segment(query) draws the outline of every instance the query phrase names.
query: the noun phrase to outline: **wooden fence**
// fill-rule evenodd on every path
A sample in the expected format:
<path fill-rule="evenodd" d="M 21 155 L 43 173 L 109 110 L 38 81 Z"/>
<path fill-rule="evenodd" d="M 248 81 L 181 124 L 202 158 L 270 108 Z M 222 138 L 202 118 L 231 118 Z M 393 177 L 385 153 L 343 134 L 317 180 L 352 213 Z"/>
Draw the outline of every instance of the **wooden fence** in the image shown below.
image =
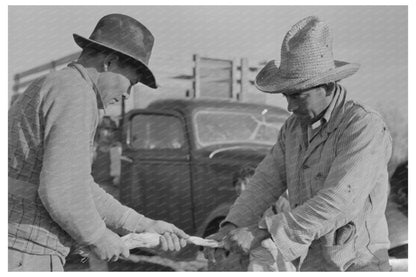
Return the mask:
<path fill-rule="evenodd" d="M 143 86 L 139 86 L 135 87 L 135 93 L 128 102 L 110 108 L 110 115 L 119 115 L 123 109 L 142 108 L 155 99 L 170 97 L 216 98 L 231 99 L 237 101 L 262 102 L 262 99 L 257 96 L 249 97 L 251 93 L 255 92 L 254 83 L 254 78 L 259 68 L 259 64 L 250 66 L 247 58 L 235 59 L 224 59 L 201 56 L 196 54 L 191 57 L 154 57 L 151 61 L 151 68 L 154 72 L 159 86 L 157 93 Z M 17 95 L 23 91 L 33 80 L 47 74 L 51 71 L 58 70 L 62 68 L 79 57 L 80 52 L 74 53 L 14 75 L 13 95 Z"/>

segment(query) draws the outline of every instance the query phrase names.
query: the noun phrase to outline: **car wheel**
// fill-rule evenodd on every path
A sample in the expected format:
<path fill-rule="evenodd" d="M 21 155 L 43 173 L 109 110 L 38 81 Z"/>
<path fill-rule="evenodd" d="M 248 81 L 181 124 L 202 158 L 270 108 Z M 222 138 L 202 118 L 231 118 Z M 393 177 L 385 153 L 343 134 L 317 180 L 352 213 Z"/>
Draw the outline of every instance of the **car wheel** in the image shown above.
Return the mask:
<path fill-rule="evenodd" d="M 208 224 L 208 226 L 205 230 L 203 236 L 204 238 L 215 233 L 219 230 L 219 226 L 221 222 L 226 218 L 224 217 L 219 217 L 217 218 L 216 218 Z"/>

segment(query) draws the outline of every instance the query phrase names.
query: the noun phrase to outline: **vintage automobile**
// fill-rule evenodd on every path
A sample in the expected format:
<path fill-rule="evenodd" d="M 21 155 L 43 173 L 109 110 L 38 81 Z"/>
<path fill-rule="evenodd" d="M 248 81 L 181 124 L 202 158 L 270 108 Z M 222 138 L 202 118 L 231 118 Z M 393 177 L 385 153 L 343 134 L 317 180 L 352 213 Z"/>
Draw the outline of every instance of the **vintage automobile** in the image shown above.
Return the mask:
<path fill-rule="evenodd" d="M 215 232 L 227 213 L 236 196 L 233 186 L 233 178 L 245 166 L 256 166 L 275 142 L 280 128 L 289 114 L 283 109 L 271 106 L 219 100 L 184 99 L 154 101 L 145 109 L 130 111 L 124 118 L 122 135 L 123 153 L 121 158 L 120 201 L 148 217 L 168 221 L 183 229 L 187 233 L 203 237 Z"/>
<path fill-rule="evenodd" d="M 264 157 L 276 140 L 278 131 L 290 114 L 278 107 L 229 101 L 193 99 L 167 99 L 154 102 L 144 109 L 135 109 L 126 114 L 123 119 L 121 140 L 122 146 L 120 187 L 119 196 L 122 203 L 151 218 L 165 220 L 174 224 L 190 234 L 204 237 L 215 232 L 237 196 L 233 184 L 238 178 L 246 169 L 255 167 Z M 405 210 L 391 198 L 386 213 L 389 226 L 391 245 L 390 254 L 399 270 L 407 267 L 407 204 Z M 109 269 L 117 271 L 148 270 L 166 270 L 166 268 L 126 262 L 109 263 Z M 192 259 L 199 249 L 188 245 L 183 251 L 168 256 L 174 260 Z M 165 253 L 153 252 L 153 254 L 165 255 Z M 132 253 L 144 254 L 141 250 Z"/>

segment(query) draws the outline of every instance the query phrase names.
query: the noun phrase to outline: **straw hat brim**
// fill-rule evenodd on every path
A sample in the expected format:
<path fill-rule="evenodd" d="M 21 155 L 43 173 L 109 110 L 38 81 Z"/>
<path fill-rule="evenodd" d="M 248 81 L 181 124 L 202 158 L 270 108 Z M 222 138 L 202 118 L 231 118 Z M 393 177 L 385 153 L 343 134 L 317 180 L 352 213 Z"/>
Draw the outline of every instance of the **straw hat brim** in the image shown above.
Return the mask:
<path fill-rule="evenodd" d="M 78 45 L 82 48 L 89 46 L 101 47 L 108 50 L 112 50 L 122 54 L 132 59 L 137 62 L 140 69 L 144 71 L 143 77 L 144 75 L 144 77 L 140 82 L 151 88 L 152 88 L 156 89 L 157 87 L 156 80 L 153 73 L 145 63 L 139 59 L 125 52 L 118 49 L 116 49 L 110 46 L 81 36 L 77 34 L 73 34 L 74 39 L 77 44 Z"/>
<path fill-rule="evenodd" d="M 288 78 L 283 75 L 281 70 L 276 65 L 276 61 L 272 60 L 266 64 L 266 66 L 257 74 L 255 82 L 255 86 L 260 90 L 267 93 L 288 93 L 288 94 L 314 87 L 323 84 L 338 81 L 354 74 L 359 69 L 360 65 L 356 63 L 350 63 L 334 60 L 335 68 L 312 77 L 296 78 Z"/>

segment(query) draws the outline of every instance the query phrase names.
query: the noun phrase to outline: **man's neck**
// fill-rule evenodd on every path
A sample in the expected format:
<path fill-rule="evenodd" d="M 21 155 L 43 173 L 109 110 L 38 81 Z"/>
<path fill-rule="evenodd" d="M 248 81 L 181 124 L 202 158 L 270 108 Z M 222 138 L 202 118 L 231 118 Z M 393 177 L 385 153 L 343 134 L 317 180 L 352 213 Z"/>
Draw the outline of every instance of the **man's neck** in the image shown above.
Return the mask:
<path fill-rule="evenodd" d="M 325 109 L 320 113 L 317 115 L 319 116 L 317 116 L 309 122 L 307 123 L 310 125 L 312 125 L 322 119 L 326 112 L 330 104 L 330 102 L 329 102 Z"/>
<path fill-rule="evenodd" d="M 97 100 L 98 108 L 100 109 L 104 109 L 104 113 L 105 111 L 105 107 L 103 102 L 101 93 L 98 89 L 97 86 L 97 82 L 100 72 L 97 68 L 97 66 L 92 63 L 89 63 L 88 60 L 84 59 L 81 56 L 76 63 L 80 64 L 84 69 L 88 75 L 88 76 L 93 84 L 94 89 L 97 94 Z"/>
<path fill-rule="evenodd" d="M 88 60 L 84 59 L 80 59 L 76 62 L 78 63 L 84 67 L 84 68 L 87 72 L 89 76 L 94 83 L 96 83 L 98 78 L 99 72 L 97 69 L 97 67 L 92 63 L 88 62 Z"/>
<path fill-rule="evenodd" d="M 327 115 L 328 110 L 331 104 L 334 99 L 335 93 L 335 87 L 334 87 L 330 94 L 325 98 L 325 103 L 324 107 L 320 113 L 318 113 L 318 115 L 309 122 L 309 125 L 312 125 L 320 120 L 325 117 L 327 117 L 330 115 Z M 328 120 L 328 118 L 325 119 Z"/>

